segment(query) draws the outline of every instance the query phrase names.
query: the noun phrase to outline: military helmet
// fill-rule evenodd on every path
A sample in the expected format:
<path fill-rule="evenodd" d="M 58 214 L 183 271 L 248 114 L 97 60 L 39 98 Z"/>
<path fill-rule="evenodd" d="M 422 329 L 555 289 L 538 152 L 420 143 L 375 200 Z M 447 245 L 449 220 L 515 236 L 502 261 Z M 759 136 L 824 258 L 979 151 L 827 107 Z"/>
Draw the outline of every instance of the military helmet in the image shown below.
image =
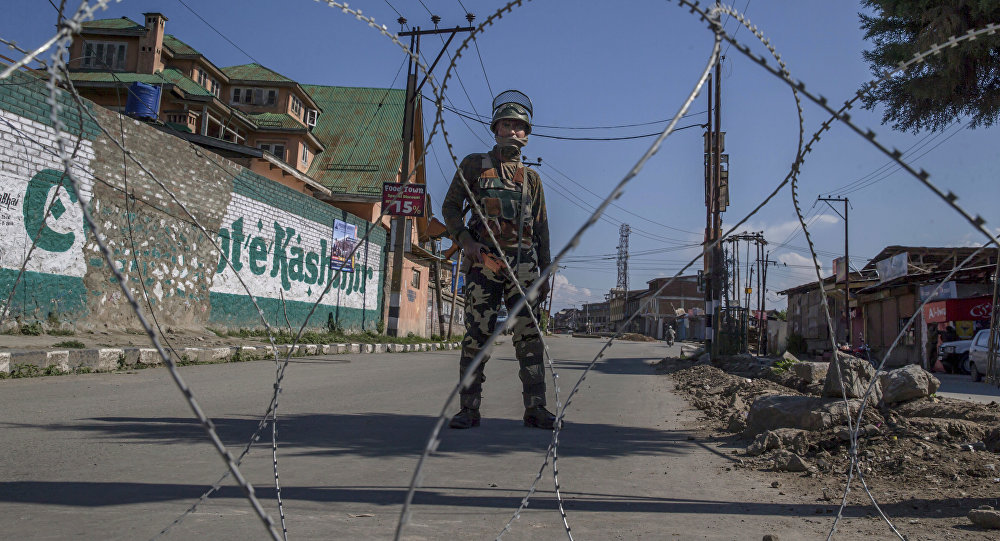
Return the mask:
<path fill-rule="evenodd" d="M 524 94 L 517 90 L 507 90 L 497 95 L 493 101 L 493 113 L 490 128 L 492 132 L 495 132 L 495 127 L 498 121 L 505 119 L 515 119 L 523 121 L 527 124 L 526 133 L 530 134 L 531 130 L 531 117 L 533 113 L 532 105 L 530 99 Z"/>

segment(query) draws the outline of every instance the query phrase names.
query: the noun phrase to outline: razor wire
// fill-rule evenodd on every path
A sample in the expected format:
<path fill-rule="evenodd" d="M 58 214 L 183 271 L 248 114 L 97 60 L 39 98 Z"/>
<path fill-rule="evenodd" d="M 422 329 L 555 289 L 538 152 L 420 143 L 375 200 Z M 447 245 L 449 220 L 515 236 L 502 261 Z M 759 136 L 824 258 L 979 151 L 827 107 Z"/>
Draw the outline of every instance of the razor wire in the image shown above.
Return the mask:
<path fill-rule="evenodd" d="M 214 425 L 201 409 L 193 394 L 180 375 L 174 362 L 166 353 L 142 313 L 126 282 L 126 278 L 116 267 L 112 254 L 103 240 L 101 230 L 94 221 L 84 197 L 78 195 L 78 202 L 86 224 L 94 234 L 94 240 L 117 281 L 122 292 L 159 355 L 164 361 L 173 380 L 184 396 L 193 413 L 201 424 L 216 450 L 233 474 L 258 517 L 274 540 L 280 539 L 273 527 L 273 521 L 264 510 L 255 496 L 253 487 L 242 475 L 225 446 L 214 429 Z M 64 135 L 65 126 L 61 117 L 62 106 L 59 102 L 59 83 L 63 82 L 61 70 L 64 66 L 64 57 L 72 40 L 72 33 L 79 31 L 82 22 L 92 17 L 93 8 L 84 1 L 73 17 L 63 20 L 56 35 L 46 45 L 26 57 L 0 74 L 0 78 L 5 78 L 16 69 L 54 44 L 56 48 L 49 66 L 49 94 L 47 100 L 50 110 L 50 120 L 54 125 L 59 155 L 71 184 L 76 192 L 80 194 L 80 184 L 73 170 L 73 161 L 66 149 L 67 144 Z M 97 5 L 103 6 L 103 0 L 98 0 Z"/>
<path fill-rule="evenodd" d="M 996 238 L 987 230 L 982 227 L 985 222 L 980 216 L 973 217 L 966 212 L 954 202 L 957 198 L 951 191 L 945 193 L 928 181 L 929 175 L 922 170 L 918 172 L 901 160 L 901 154 L 897 149 L 891 152 L 876 141 L 874 133 L 870 130 L 864 132 L 859 128 L 850 122 L 850 117 L 846 114 L 846 110 L 851 108 L 851 100 L 846 103 L 844 107 L 839 111 L 835 112 L 826 104 L 826 100 L 821 96 L 815 96 L 806 91 L 804 85 L 800 82 L 791 79 L 791 76 L 785 71 L 779 74 L 774 68 L 770 67 L 762 57 L 757 57 L 749 51 L 749 47 L 743 46 L 737 42 L 723 30 L 719 29 L 712 29 L 716 35 L 717 45 L 720 36 L 730 42 L 730 45 L 734 45 L 745 55 L 749 57 L 770 72 L 781 79 L 792 87 L 793 93 L 796 93 L 797 100 L 797 91 L 801 91 L 812 101 L 816 102 L 829 112 L 833 114 L 833 118 L 823 124 L 823 126 L 820 130 L 813 138 L 804 150 L 804 152 L 800 152 L 797 156 L 796 162 L 793 166 L 793 170 L 790 174 L 793 190 L 793 200 L 796 204 L 796 212 L 801 222 L 802 216 L 797 204 L 797 200 L 795 194 L 795 189 L 799 167 L 804 158 L 804 156 L 811 148 L 812 143 L 819 140 L 819 134 L 828 129 L 833 119 L 846 123 L 852 129 L 867 139 L 881 151 L 887 154 L 903 168 L 917 178 L 950 206 L 972 224 L 974 228 L 985 234 L 993 244 L 997 244 Z M 9 75 L 14 70 L 21 66 L 28 64 L 47 49 L 54 44 L 59 44 L 61 51 L 68 47 L 67 35 L 59 36 L 66 31 L 66 29 L 75 25 L 78 27 L 79 23 L 87 18 L 79 18 L 81 13 L 86 13 L 86 17 L 92 16 L 94 8 L 99 7 L 103 8 L 108 2 L 108 0 L 98 0 L 93 8 L 85 4 L 81 7 L 76 16 L 71 19 L 67 19 L 67 22 L 60 26 L 59 34 L 37 50 L 30 53 L 23 59 L 6 70 L 0 77 L 1 79 Z M 125 286 L 122 277 L 110 259 L 110 255 L 106 247 L 102 244 L 100 232 L 94 226 L 83 201 L 80 203 L 83 208 L 84 215 L 87 220 L 88 226 L 94 230 L 97 242 L 110 266 L 112 267 L 112 272 L 116 275 L 125 294 L 146 330 L 161 356 L 165 358 L 168 366 L 174 375 L 175 368 L 163 351 L 158 343 L 155 335 L 149 327 L 142 316 L 138 306 L 130 295 Z M 59 76 L 55 71 L 50 70 L 51 79 L 50 80 L 50 97 L 49 104 L 52 109 L 53 122 L 56 122 L 57 130 L 59 133 L 59 146 L 60 154 L 66 168 L 66 172 L 70 179 L 71 183 L 75 186 L 77 185 L 77 180 L 70 170 L 72 162 L 72 157 L 67 157 L 61 128 L 62 124 L 58 117 L 58 113 L 61 108 L 59 104 L 56 100 L 57 91 L 56 86 L 59 81 Z M 915 55 L 914 59 L 902 64 L 898 68 L 885 76 L 887 77 L 913 64 L 921 62 L 929 55 L 939 53 L 945 46 L 952 47 L 957 46 L 958 42 L 974 39 L 979 35 L 986 33 L 991 35 L 994 34 L 998 27 L 997 25 L 991 25 L 977 31 L 970 30 L 966 35 L 957 38 L 953 36 L 947 41 L 942 44 L 933 47 L 924 53 L 919 53 Z M 728 13 L 727 8 L 717 5 L 711 10 L 712 15 L 708 15 L 698 7 L 698 2 L 691 3 L 684 0 L 677 0 L 682 7 L 686 6 L 691 8 L 692 13 L 698 12 L 703 19 L 712 20 L 713 16 L 718 20 L 718 13 L 723 12 Z M 573 394 L 578 388 L 583 379 L 586 375 L 585 371 L 573 391 L 567 399 L 567 404 L 560 409 L 560 415 L 557 419 L 557 427 L 561 425 L 562 418 Z M 744 221 L 754 214 L 768 202 L 772 199 L 777 192 L 790 180 L 787 177 L 778 187 L 772 195 L 765 199 L 763 203 L 751 212 Z M 595 212 L 595 216 L 599 216 L 607 205 L 608 200 L 618 198 L 621 194 L 621 184 L 612 194 Z M 812 241 L 808 236 L 805 223 L 800 223 L 807 235 L 810 251 L 813 258 L 814 264 L 818 273 L 819 266 Z M 889 353 L 886 354 L 879 366 L 879 371 L 883 367 L 889 355 L 898 342 L 901 337 L 906 330 L 905 326 L 902 332 L 898 335 L 890 348 Z M 182 381 L 177 384 L 189 399 L 189 405 L 191 405 L 192 409 L 197 410 L 197 405 L 193 400 L 189 390 L 185 392 Z M 862 401 L 862 406 L 858 418 L 860 422 L 866 401 L 874 385 L 874 379 Z M 578 241 L 579 234 L 582 234 L 583 230 L 592 225 L 596 219 L 593 215 L 591 219 L 582 229 L 578 235 L 574 236 L 574 241 Z M 663 135 L 654 143 L 654 147 L 658 146 L 659 144 L 669 133 L 671 126 L 668 126 Z M 851 428 L 852 438 L 852 447 L 856 447 L 857 432 L 857 428 Z M 832 329 L 832 321 L 828 309 L 825 309 L 825 316 L 829 327 Z M 227 465 L 232 473 L 238 476 L 239 474 L 238 469 L 234 470 L 230 455 L 229 455 L 230 460 Z M 540 285 L 549 273 L 549 268 L 541 273 L 538 281 Z M 505 9 L 509 12 L 512 5 L 522 5 L 520 1 L 510 3 L 504 8 L 501 8 L 501 13 Z M 533 284 L 534 287 L 529 287 L 528 294 L 537 294 L 538 284 Z M 742 17 L 738 17 L 741 22 L 756 34 L 756 27 L 751 28 L 748 23 L 744 21 Z M 520 303 L 523 307 L 524 303 L 528 302 L 528 295 L 524 294 L 522 289 L 522 302 Z M 959 266 L 955 268 L 949 276 L 953 274 L 968 262 L 969 258 Z M 874 87 L 874 83 L 864 88 L 858 94 L 858 98 L 866 90 Z M 438 104 L 438 116 L 441 117 L 441 101 L 439 95 Z M 298 340 L 302 333 L 308 320 L 308 318 L 300 330 L 299 334 L 295 339 Z M 849 428 L 851 423 L 850 407 L 848 403 L 848 420 Z M 715 246 L 721 239 L 719 239 L 710 246 L 706 246 L 705 253 L 710 248 Z M 614 336 L 602 350 L 602 352 L 610 346 L 614 338 Z M 563 512 L 564 523 L 569 535 L 569 530 L 568 523 L 565 523 L 565 513 Z M 334 2 L 326 2 L 333 7 L 341 7 Z M 576 242 L 572 242 L 566 248 L 575 248 Z M 702 256 L 700 255 L 685 267 L 687 268 Z M 591 366 L 603 355 L 599 354 L 597 358 L 592 362 Z M 459 55 L 456 53 L 452 65 L 456 62 Z M 864 485 L 864 480 L 859 469 L 858 473 Z M 445 135 L 446 140 L 448 135 L 443 129 L 443 119 L 442 121 L 442 130 Z M 209 421 L 205 419 L 202 424 L 208 426 Z M 845 494 L 845 501 L 841 508 L 841 513 L 846 503 L 846 492 Z M 131 157 L 131 153 L 123 148 L 123 151 Z M 360 244 L 360 241 L 352 251 L 352 255 Z M 265 327 L 267 327 L 270 335 L 270 329 L 265 319 Z M 630 177 L 627 176 L 622 182 L 623 185 Z M 739 224 L 736 225 L 726 235 L 730 234 Z M 913 321 L 913 317 L 907 324 L 907 328 Z M 557 446 L 558 439 L 556 435 L 554 438 Z M 849 491 L 850 483 L 850 476 L 849 479 L 847 489 Z M 444 91 L 446 85 L 442 85 L 441 91 Z M 873 502 L 877 508 L 877 502 L 872 498 Z M 524 499 L 524 505 L 527 506 L 527 499 Z M 387 34 L 383 26 L 382 30 L 384 34 Z M 565 248 L 560 256 L 567 252 Z M 278 388 L 276 384 L 275 394 L 277 394 Z M 832 537 L 834 531 L 830 531 L 830 537 Z M 510 270 L 509 265 L 505 265 L 508 271 Z M 769 45 L 769 49 L 773 52 L 775 51 Z M 285 362 L 287 366 L 288 357 L 286 357 Z M 344 4 L 344 10 L 346 13 L 346 4 Z M 357 13 L 360 20 L 360 10 Z M 554 260 L 553 265 L 557 263 L 558 260 Z M 289 356 L 294 346 L 289 350 Z M 801 133 L 800 135 L 800 149 L 801 147 Z M 449 144 L 449 153 L 451 150 L 451 145 Z M 553 456 L 555 456 L 555 449 L 553 449 Z M 799 107 L 800 115 L 801 118 L 801 107 Z M 551 369 L 551 358 L 549 358 L 550 366 Z M 243 488 L 246 491 L 248 484 Z M 831 331 L 831 339 L 833 339 L 833 334 Z M 272 337 L 272 346 L 276 350 L 274 346 Z M 898 531 L 897 533 L 893 527 L 893 531 L 898 535 Z M 275 532 L 271 529 L 272 536 Z M 450 399 L 454 398 L 454 392 Z M 840 513 L 838 513 L 838 521 L 840 517 Z M 836 520 L 833 528 L 836 528 Z M 251 501 L 254 501 L 250 494 Z M 227 453 L 223 453 L 224 458 Z M 556 481 L 557 486 L 558 491 L 558 481 Z M 554 432 L 557 433 L 558 427 Z M 549 457 L 547 452 L 546 459 Z M 419 477 L 415 474 L 414 478 Z M 490 239 L 495 242 L 496 239 Z M 510 325 L 509 322 L 505 327 Z M 717 46 L 715 52 L 717 54 Z M 379 217 L 381 219 L 384 214 Z M 207 235 L 211 240 L 211 236 Z M 825 302 L 825 292 L 824 294 L 824 300 Z M 546 345 L 546 353 L 548 349 Z M 845 394 L 845 402 L 847 402 Z M 136 158 L 132 157 L 133 161 Z M 633 313 L 633 318 L 636 316 Z M 588 370 L 591 368 L 588 365 Z M 462 381 L 465 381 L 465 376 Z M 889 524 L 892 527 L 891 521 Z M 450 65 L 449 70 L 452 69 Z M 640 168 L 642 162 L 640 161 Z M 327 289 L 329 291 L 329 284 Z M 620 335 L 621 330 L 618 331 Z M 253 440 L 250 441 L 252 445 Z M 252 486 L 250 490 L 252 493 Z M 869 497 L 871 495 L 869 490 Z M 454 154 L 452 154 L 454 160 Z M 824 306 L 827 304 L 824 302 Z M 196 410 L 196 416 L 198 413 Z M 436 448 L 436 444 L 433 446 Z M 835 342 L 833 345 L 836 346 Z"/>

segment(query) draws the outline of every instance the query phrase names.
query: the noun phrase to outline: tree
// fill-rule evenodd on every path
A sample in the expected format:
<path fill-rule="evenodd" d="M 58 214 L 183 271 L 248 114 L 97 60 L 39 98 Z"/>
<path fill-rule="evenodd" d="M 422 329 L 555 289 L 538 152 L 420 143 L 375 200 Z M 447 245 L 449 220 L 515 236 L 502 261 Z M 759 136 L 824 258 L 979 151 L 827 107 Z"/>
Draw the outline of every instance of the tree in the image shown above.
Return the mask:
<path fill-rule="evenodd" d="M 1000 34 L 981 36 L 932 56 L 883 82 L 861 98 L 866 109 L 874 109 L 879 103 L 884 106 L 883 124 L 891 123 L 895 130 L 918 132 L 924 129 L 935 131 L 947 127 L 957 116 L 970 116 L 969 127 L 988 127 L 994 124 L 1000 114 Z M 862 0 L 862 4 L 871 14 L 859 13 L 866 40 L 874 43 L 874 49 L 863 51 L 863 57 L 878 75 L 934 45 L 991 23 L 1000 23 L 1000 3 L 996 0 Z"/>

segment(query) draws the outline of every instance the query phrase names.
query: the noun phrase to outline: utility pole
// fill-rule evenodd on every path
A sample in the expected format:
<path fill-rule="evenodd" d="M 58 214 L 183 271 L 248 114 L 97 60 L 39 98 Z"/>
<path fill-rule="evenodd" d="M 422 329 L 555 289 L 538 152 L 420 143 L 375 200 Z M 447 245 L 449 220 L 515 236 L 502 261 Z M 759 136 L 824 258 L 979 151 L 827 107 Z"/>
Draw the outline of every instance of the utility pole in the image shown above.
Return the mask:
<path fill-rule="evenodd" d="M 419 26 L 410 31 L 398 33 L 399 37 L 410 37 L 410 51 L 419 59 L 420 51 L 420 37 L 424 35 L 441 34 L 450 35 L 421 82 L 417 83 L 418 68 L 415 64 L 413 56 L 409 56 L 402 136 L 402 163 L 400 175 L 403 183 L 410 183 L 411 152 L 414 133 L 415 113 L 418 105 L 417 100 L 420 90 L 458 32 L 472 32 L 475 27 L 457 27 L 450 29 L 437 29 L 436 25 L 441 18 L 433 14 L 432 21 L 435 25 L 433 30 L 421 30 Z M 411 222 L 404 216 L 392 217 L 392 231 L 396 233 L 393 239 L 393 262 L 390 286 L 387 333 L 390 337 L 402 335 L 400 326 L 401 320 L 400 315 L 403 286 L 403 273 L 406 239 L 409 229 L 406 225 Z M 406 19 L 401 16 L 398 20 L 401 26 L 406 24 Z M 466 17 L 470 24 L 474 18 L 470 12 Z"/>
<path fill-rule="evenodd" d="M 767 271 L 768 267 L 772 265 L 777 265 L 777 262 L 769 259 L 769 250 L 765 256 L 762 267 L 762 279 L 760 296 L 761 300 L 760 313 L 761 311 L 762 317 L 766 311 L 766 293 Z M 764 347 L 764 336 L 766 336 L 767 328 L 767 320 L 765 315 L 764 317 L 763 328 L 761 333 L 759 333 L 758 354 Z"/>
<path fill-rule="evenodd" d="M 848 219 L 849 199 L 845 197 L 839 197 L 835 198 L 829 197 L 825 198 L 819 196 L 816 200 L 825 202 L 832 209 L 844 220 L 845 228 L 844 268 L 845 274 L 844 292 L 845 296 L 845 307 L 846 342 L 848 346 L 853 346 L 852 335 L 852 323 L 850 311 L 850 272 L 848 227 L 849 223 Z M 834 201 L 844 203 L 844 213 L 842 214 L 830 203 Z M 821 282 L 820 287 L 823 287 Z"/>
<path fill-rule="evenodd" d="M 728 203 L 728 165 L 726 171 L 721 170 L 723 161 L 728 162 L 728 157 L 723 157 L 724 144 L 723 140 L 724 134 L 721 130 L 721 63 L 724 58 L 720 58 L 715 67 L 715 73 L 708 81 L 708 115 L 707 130 L 705 134 L 706 198 L 706 221 L 705 246 L 710 245 L 721 236 L 721 215 Z M 725 263 L 722 247 L 718 245 L 705 253 L 705 266 L 706 336 L 706 350 L 714 359 L 717 355 L 719 331 L 721 326 L 721 299 L 724 286 L 727 290 L 729 286 L 723 284 L 723 267 Z"/>

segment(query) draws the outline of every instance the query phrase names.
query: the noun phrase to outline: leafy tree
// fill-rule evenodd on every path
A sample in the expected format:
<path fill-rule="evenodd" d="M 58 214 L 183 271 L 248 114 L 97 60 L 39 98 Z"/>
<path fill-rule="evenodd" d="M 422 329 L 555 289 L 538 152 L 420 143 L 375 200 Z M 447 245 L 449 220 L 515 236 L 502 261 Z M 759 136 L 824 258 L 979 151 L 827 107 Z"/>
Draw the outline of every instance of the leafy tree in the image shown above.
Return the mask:
<path fill-rule="evenodd" d="M 880 103 L 884 106 L 883 124 L 891 123 L 895 130 L 917 132 L 923 129 L 936 130 L 943 129 L 958 116 L 970 116 L 969 127 L 989 127 L 995 123 L 1000 112 L 1000 35 L 982 35 L 953 48 L 947 48 L 882 83 L 862 98 L 865 109 L 872 109 Z M 996 0 L 862 0 L 862 4 L 870 13 L 859 13 L 866 40 L 874 43 L 874 48 L 862 53 L 874 73 L 879 74 L 950 38 L 1000 21 L 1000 3 Z"/>

